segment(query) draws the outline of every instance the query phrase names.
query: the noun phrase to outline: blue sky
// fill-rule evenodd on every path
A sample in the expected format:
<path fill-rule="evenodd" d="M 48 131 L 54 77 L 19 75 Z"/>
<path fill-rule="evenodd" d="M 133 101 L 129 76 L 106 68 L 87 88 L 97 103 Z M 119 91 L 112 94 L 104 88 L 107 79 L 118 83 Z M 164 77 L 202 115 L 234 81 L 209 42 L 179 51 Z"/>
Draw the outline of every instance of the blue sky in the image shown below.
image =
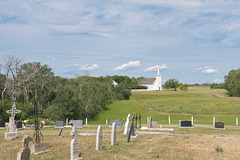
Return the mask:
<path fill-rule="evenodd" d="M 238 0 L 218 0 L 214 1 L 210 0 L 95 0 L 0 0 L 0 63 L 3 63 L 3 57 L 7 54 L 20 54 L 24 57 L 24 62 L 32 62 L 37 61 L 50 66 L 55 74 L 64 77 L 71 77 L 88 74 L 94 76 L 118 75 L 153 77 L 157 74 L 156 66 L 160 66 L 163 80 L 174 78 L 183 83 L 187 83 L 224 82 L 224 76 L 232 69 L 240 69 L 240 11 L 239 13 L 240 3 Z"/>

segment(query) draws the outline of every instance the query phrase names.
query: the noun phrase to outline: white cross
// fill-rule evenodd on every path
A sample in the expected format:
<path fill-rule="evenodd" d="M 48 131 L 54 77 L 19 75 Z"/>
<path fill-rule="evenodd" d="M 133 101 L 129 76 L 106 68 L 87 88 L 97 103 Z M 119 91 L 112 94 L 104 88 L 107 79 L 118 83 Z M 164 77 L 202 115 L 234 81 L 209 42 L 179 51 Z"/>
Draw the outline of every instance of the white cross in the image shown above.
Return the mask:
<path fill-rule="evenodd" d="M 16 114 L 20 113 L 21 111 L 16 109 L 16 107 L 15 102 L 14 102 L 11 110 L 8 110 L 5 112 L 12 115 L 10 116 L 14 118 Z"/>

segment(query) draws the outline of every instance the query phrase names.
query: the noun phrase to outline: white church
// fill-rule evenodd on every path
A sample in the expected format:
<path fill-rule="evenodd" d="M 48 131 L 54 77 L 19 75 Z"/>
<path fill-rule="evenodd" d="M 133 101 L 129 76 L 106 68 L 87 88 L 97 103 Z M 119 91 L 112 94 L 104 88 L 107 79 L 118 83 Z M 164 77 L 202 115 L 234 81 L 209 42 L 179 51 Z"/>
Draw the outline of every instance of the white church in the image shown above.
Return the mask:
<path fill-rule="evenodd" d="M 143 78 L 140 80 L 139 85 L 149 87 L 145 90 L 151 91 L 160 90 L 161 92 L 162 88 L 162 79 L 160 74 L 160 70 L 158 67 L 158 75 L 157 73 L 156 78 Z"/>

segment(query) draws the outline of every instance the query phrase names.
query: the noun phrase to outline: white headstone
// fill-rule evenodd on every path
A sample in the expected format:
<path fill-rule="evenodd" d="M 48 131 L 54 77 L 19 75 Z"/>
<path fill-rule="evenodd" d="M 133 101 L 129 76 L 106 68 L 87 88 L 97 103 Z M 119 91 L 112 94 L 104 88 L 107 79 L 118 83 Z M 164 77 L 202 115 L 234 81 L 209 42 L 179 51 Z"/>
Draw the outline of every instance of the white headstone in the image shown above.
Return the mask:
<path fill-rule="evenodd" d="M 106 125 L 108 125 L 108 119 L 106 117 Z"/>
<path fill-rule="evenodd" d="M 112 129 L 111 138 L 111 144 L 112 146 L 116 145 L 116 125 L 115 121 L 112 125 Z"/>
<path fill-rule="evenodd" d="M 88 122 L 88 121 L 87 117 L 86 120 L 86 126 Z"/>
<path fill-rule="evenodd" d="M 215 117 L 213 117 L 213 126 L 215 126 Z"/>
<path fill-rule="evenodd" d="M 128 114 L 126 121 L 124 130 L 124 134 L 128 134 L 130 127 L 130 121 L 129 123 L 130 119 L 130 114 Z"/>
<path fill-rule="evenodd" d="M 99 151 L 97 150 L 102 150 L 102 143 L 103 139 L 102 126 L 100 126 L 102 125 L 98 126 L 96 138 L 96 150 Z"/>
<path fill-rule="evenodd" d="M 192 115 L 191 119 L 192 127 L 193 125 L 193 117 Z"/>
<path fill-rule="evenodd" d="M 236 117 L 236 126 L 238 126 L 238 117 Z"/>
<path fill-rule="evenodd" d="M 71 160 L 75 160 L 79 158 L 78 156 L 79 152 L 79 148 L 78 144 L 77 135 L 78 134 L 76 128 L 77 127 L 72 127 L 72 132 L 71 130 L 70 134 L 72 137 L 72 139 L 70 145 L 70 150 Z"/>
<path fill-rule="evenodd" d="M 68 118 L 66 118 L 66 127 L 68 124 Z"/>
<path fill-rule="evenodd" d="M 169 126 L 171 124 L 170 117 L 171 116 L 168 116 L 169 122 Z"/>

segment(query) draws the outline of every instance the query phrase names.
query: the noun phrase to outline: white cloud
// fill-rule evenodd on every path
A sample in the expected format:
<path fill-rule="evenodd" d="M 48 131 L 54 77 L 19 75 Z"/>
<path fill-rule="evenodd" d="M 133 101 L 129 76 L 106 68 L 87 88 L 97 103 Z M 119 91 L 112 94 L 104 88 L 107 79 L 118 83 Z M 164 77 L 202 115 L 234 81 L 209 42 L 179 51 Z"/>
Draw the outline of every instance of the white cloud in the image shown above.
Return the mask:
<path fill-rule="evenodd" d="M 225 81 L 222 79 L 216 79 L 212 81 L 215 83 L 221 83 Z"/>
<path fill-rule="evenodd" d="M 87 65 L 83 65 L 78 69 L 85 71 L 95 70 L 99 68 L 99 65 L 98 64 L 94 64 L 91 66 Z"/>
<path fill-rule="evenodd" d="M 156 71 L 159 67 L 160 70 L 165 69 L 168 67 L 164 64 L 162 65 L 158 65 L 150 67 L 144 70 L 145 72 Z"/>
<path fill-rule="evenodd" d="M 218 73 L 218 70 L 213 68 L 208 68 L 210 69 L 205 69 L 201 71 L 204 73 L 209 74 L 213 74 Z"/>
<path fill-rule="evenodd" d="M 131 61 L 128 63 L 126 63 L 122 65 L 115 68 L 114 71 L 123 70 L 127 70 L 136 68 L 140 66 L 140 61 Z"/>
<path fill-rule="evenodd" d="M 207 66 L 205 67 L 201 68 L 203 67 L 197 68 L 198 70 L 202 70 L 203 73 L 208 74 L 214 74 L 218 73 L 218 69 L 211 67 Z"/>

